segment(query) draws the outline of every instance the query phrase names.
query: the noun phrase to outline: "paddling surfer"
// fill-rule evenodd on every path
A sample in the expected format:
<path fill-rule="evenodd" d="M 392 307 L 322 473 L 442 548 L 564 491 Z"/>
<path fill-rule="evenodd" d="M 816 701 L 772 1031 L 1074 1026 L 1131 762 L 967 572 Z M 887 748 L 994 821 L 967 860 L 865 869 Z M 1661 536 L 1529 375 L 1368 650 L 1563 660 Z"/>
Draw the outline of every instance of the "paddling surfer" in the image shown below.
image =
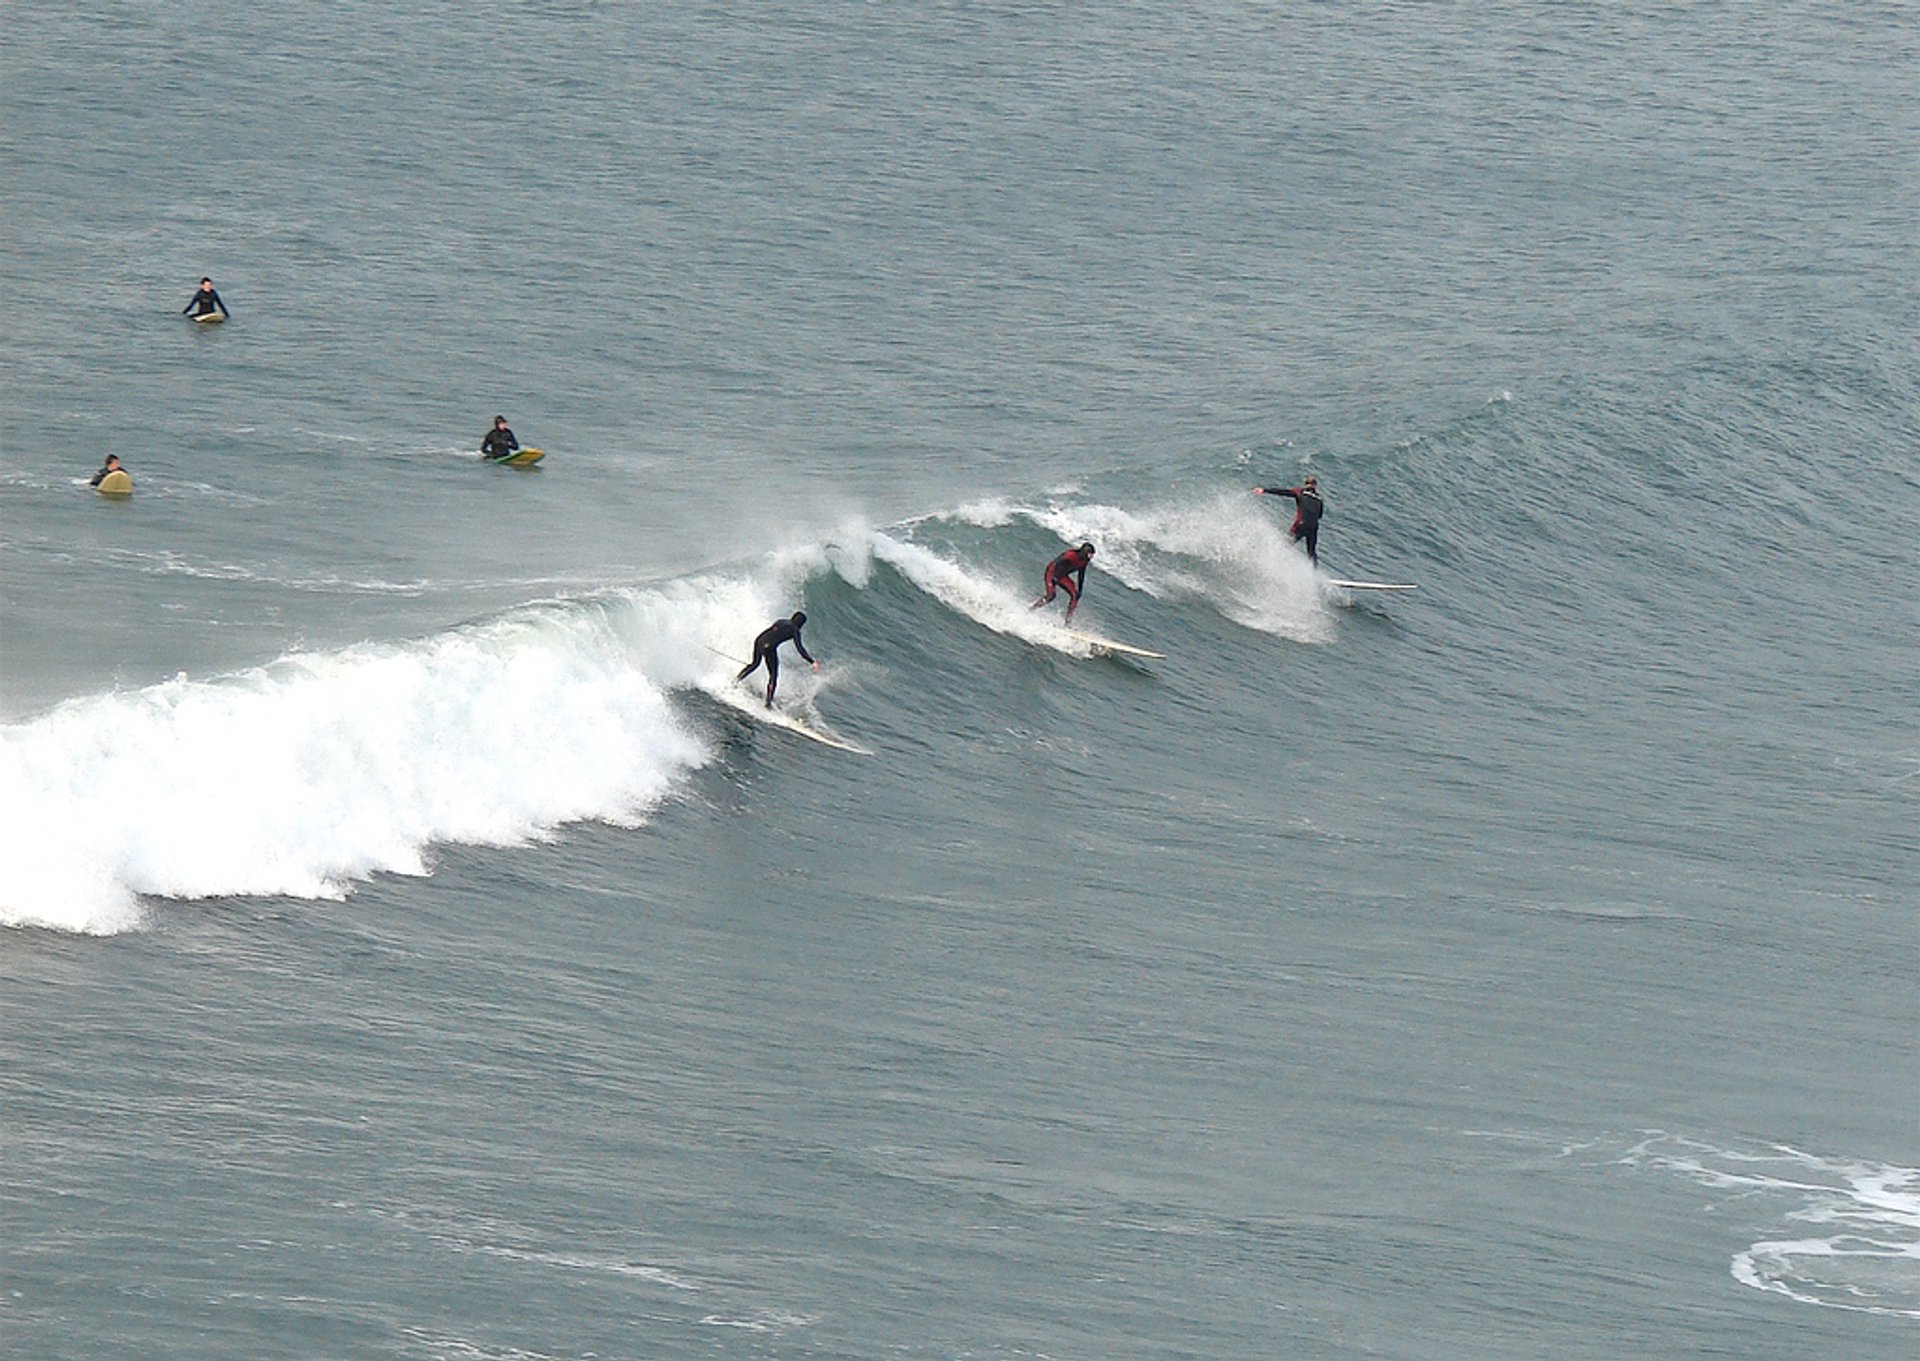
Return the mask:
<path fill-rule="evenodd" d="M 1281 495 L 1292 497 L 1296 505 L 1296 515 L 1288 533 L 1294 541 L 1303 541 L 1309 560 L 1317 566 L 1317 535 L 1319 522 L 1324 513 L 1324 502 L 1318 490 L 1316 477 L 1309 475 L 1299 487 L 1257 487 L 1253 489 L 1254 494 Z"/>
<path fill-rule="evenodd" d="M 1079 547 L 1065 551 L 1048 564 L 1043 575 L 1043 595 L 1030 608 L 1037 609 L 1054 601 L 1057 589 L 1065 589 L 1069 598 L 1064 622 L 1071 623 L 1082 593 L 1086 572 L 1095 548 L 1091 542 L 1083 542 Z"/>
<path fill-rule="evenodd" d="M 738 673 L 737 680 L 744 680 L 763 664 L 767 667 L 766 708 L 773 707 L 779 672 L 778 649 L 782 644 L 791 641 L 801 657 L 807 661 L 817 673 L 821 666 L 808 652 L 801 637 L 801 630 L 808 620 L 804 611 L 797 611 L 787 619 L 777 621 L 757 636 L 754 641 L 752 661 Z"/>
<path fill-rule="evenodd" d="M 90 481 L 89 486 L 97 489 L 106 477 L 115 472 L 123 471 L 119 457 L 114 454 L 108 454 L 102 468 L 94 474 Z"/>

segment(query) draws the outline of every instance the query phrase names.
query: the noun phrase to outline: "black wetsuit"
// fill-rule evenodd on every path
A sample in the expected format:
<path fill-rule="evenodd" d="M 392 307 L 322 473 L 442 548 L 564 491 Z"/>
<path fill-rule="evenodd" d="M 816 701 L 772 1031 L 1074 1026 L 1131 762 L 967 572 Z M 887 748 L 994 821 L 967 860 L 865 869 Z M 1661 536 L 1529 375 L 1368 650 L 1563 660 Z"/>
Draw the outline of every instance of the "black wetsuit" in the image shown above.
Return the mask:
<path fill-rule="evenodd" d="M 89 485 L 97 489 L 102 481 L 111 473 L 123 470 L 111 464 L 107 464 L 94 475 L 90 481 Z"/>
<path fill-rule="evenodd" d="M 1319 521 L 1324 513 L 1324 502 L 1315 488 L 1260 488 L 1263 494 L 1288 496 L 1294 499 L 1297 509 L 1295 518 L 1289 533 L 1294 540 L 1303 541 L 1310 560 L 1317 564 L 1317 533 Z"/>
<path fill-rule="evenodd" d="M 202 290 L 197 290 L 190 302 L 183 310 L 182 315 L 204 315 L 217 310 L 224 316 L 231 315 L 216 290 L 209 287 Z"/>
<path fill-rule="evenodd" d="M 483 439 L 480 451 L 483 457 L 491 459 L 502 459 L 517 451 L 520 447 L 512 431 L 507 428 L 496 428 L 489 431 Z"/>
<path fill-rule="evenodd" d="M 1069 594 L 1068 616 L 1074 612 L 1084 586 L 1084 579 L 1092 555 L 1077 548 L 1064 552 L 1048 564 L 1043 577 L 1044 595 L 1038 604 L 1050 603 L 1055 597 L 1056 588 L 1064 588 Z"/>
<path fill-rule="evenodd" d="M 753 659 L 738 675 L 737 679 L 744 680 L 764 663 L 769 673 L 766 696 L 767 707 L 771 709 L 777 684 L 779 667 L 777 648 L 790 640 L 801 657 L 811 664 L 815 661 L 808 652 L 801 638 L 801 625 L 797 625 L 790 619 L 777 621 L 754 639 Z"/>

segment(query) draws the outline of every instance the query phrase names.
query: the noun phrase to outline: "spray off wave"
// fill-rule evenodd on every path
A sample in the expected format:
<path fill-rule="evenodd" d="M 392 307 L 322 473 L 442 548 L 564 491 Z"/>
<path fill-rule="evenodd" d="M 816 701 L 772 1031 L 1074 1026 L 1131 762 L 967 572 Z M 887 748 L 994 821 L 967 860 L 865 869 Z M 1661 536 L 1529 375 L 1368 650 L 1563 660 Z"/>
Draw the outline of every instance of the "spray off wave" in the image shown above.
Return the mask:
<path fill-rule="evenodd" d="M 139 926 L 142 899 L 266 894 L 329 899 L 374 873 L 427 874 L 433 844 L 523 845 L 575 820 L 637 824 L 716 748 L 673 698 L 691 690 L 735 700 L 734 660 L 766 622 L 801 603 L 809 582 L 830 573 L 862 591 L 882 563 L 931 600 L 989 629 L 1076 656 L 1089 650 L 1029 604 L 1038 573 L 1030 540 L 1016 551 L 991 537 L 971 563 L 916 541 L 990 518 L 967 511 L 878 531 L 852 524 L 826 544 L 786 550 L 744 574 L 715 574 L 531 605 L 427 639 L 292 656 L 241 674 L 72 700 L 38 719 L 0 729 L 0 801 L 20 812 L 0 827 L 0 923 L 106 935 Z M 1005 519 L 1101 543 L 1096 566 L 1151 599 L 1205 598 L 1238 623 L 1305 640 L 1331 631 L 1313 572 L 1269 521 L 1224 501 L 1145 515 L 1105 506 L 1007 510 Z M 821 682 L 795 667 L 781 701 L 808 714 Z"/>

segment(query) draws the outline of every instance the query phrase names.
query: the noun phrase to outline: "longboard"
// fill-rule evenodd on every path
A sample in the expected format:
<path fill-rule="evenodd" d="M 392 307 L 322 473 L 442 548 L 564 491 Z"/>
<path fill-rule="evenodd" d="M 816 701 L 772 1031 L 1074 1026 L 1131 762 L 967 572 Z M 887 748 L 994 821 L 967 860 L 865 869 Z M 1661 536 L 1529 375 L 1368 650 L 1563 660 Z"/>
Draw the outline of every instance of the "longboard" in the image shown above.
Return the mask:
<path fill-rule="evenodd" d="M 766 708 L 760 693 L 748 694 L 736 685 L 724 685 L 712 693 L 724 703 L 756 721 L 809 739 L 835 749 L 861 755 L 874 755 L 872 750 L 849 741 L 823 728 L 814 727 L 780 710 Z"/>
<path fill-rule="evenodd" d="M 101 495 L 114 498 L 124 498 L 132 496 L 133 485 L 130 475 L 123 470 L 117 469 L 107 474 L 96 486 L 95 490 Z"/>
<path fill-rule="evenodd" d="M 193 315 L 192 320 L 198 324 L 218 324 L 223 322 L 226 318 L 224 314 L 217 310 Z"/>
<path fill-rule="evenodd" d="M 539 462 L 544 456 L 544 451 L 538 448 L 523 448 L 503 457 L 488 457 L 484 461 L 505 466 L 524 467 L 531 466 Z"/>
<path fill-rule="evenodd" d="M 1097 655 L 1111 655 L 1116 654 L 1149 659 L 1165 659 L 1166 654 L 1153 651 L 1107 638 L 1070 629 L 1062 628 L 1062 633 L 1091 647 Z"/>
<path fill-rule="evenodd" d="M 1330 586 L 1353 590 L 1409 591 L 1417 589 L 1416 584 L 1388 583 L 1335 579 L 1328 578 L 1326 584 Z"/>

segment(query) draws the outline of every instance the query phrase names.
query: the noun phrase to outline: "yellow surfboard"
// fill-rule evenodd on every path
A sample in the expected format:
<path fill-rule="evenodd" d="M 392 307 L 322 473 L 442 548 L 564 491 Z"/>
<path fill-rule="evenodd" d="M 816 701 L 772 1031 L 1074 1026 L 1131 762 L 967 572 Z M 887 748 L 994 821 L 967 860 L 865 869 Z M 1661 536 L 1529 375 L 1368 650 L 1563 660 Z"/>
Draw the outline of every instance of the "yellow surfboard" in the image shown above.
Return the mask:
<path fill-rule="evenodd" d="M 133 484 L 130 475 L 123 470 L 116 470 L 109 473 L 99 482 L 95 488 L 100 495 L 115 498 L 124 498 L 132 496 Z"/>
<path fill-rule="evenodd" d="M 504 457 L 498 458 L 487 458 L 489 462 L 505 466 L 528 467 L 538 463 L 544 456 L 543 450 L 536 448 L 522 448 Z"/>
<path fill-rule="evenodd" d="M 191 319 L 198 324 L 218 324 L 223 322 L 226 318 L 224 314 L 216 310 L 194 315 Z"/>

